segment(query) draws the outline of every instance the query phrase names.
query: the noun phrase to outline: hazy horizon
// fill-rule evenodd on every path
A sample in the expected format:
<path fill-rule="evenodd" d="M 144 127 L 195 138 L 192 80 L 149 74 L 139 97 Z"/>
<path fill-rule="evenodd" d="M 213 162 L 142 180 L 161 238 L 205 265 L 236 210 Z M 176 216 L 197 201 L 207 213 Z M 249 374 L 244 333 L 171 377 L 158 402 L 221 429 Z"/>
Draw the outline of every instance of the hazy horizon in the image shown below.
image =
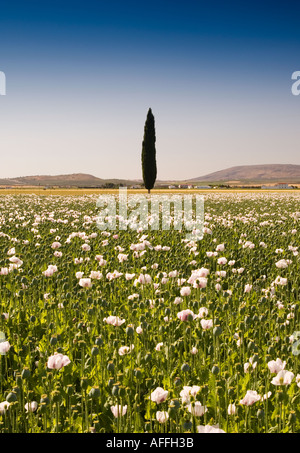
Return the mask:
<path fill-rule="evenodd" d="M 0 179 L 25 176 L 85 173 L 104 179 L 141 179 L 141 149 L 146 113 L 151 106 L 155 118 L 158 180 L 181 180 L 193 178 L 235 166 L 269 164 L 299 164 L 300 122 L 300 97 L 292 94 L 292 72 L 300 70 L 300 50 L 299 5 L 266 0 L 262 5 L 257 0 L 248 5 L 233 1 L 225 3 L 219 0 L 210 6 L 205 2 L 153 1 L 148 5 L 132 1 L 91 2 L 47 0 L 42 3 L 33 0 L 26 2 L 16 1 L 1 7 L 0 28 L 0 70 L 6 75 L 6 96 L 0 96 L 1 163 Z"/>

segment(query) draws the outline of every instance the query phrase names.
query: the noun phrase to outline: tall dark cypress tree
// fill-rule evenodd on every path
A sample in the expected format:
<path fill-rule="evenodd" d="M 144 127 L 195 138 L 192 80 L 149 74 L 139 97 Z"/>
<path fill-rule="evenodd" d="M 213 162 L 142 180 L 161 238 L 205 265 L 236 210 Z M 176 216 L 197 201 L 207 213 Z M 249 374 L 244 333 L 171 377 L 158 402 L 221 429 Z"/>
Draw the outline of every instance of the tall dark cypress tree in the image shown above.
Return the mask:
<path fill-rule="evenodd" d="M 155 121 L 152 112 L 151 108 L 149 108 L 144 128 L 144 136 L 142 146 L 142 171 L 144 184 L 149 193 L 154 186 L 156 179 L 157 174 L 156 157 L 156 151 L 155 144 L 156 140 L 155 129 Z"/>

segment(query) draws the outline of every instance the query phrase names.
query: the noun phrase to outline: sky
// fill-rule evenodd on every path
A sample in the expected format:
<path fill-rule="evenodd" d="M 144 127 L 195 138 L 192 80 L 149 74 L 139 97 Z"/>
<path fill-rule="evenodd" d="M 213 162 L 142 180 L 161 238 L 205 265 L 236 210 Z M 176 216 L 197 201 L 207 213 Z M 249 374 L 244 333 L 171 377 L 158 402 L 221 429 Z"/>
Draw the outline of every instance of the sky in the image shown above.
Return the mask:
<path fill-rule="evenodd" d="M 86 173 L 102 178 L 141 179 L 141 149 L 147 111 L 151 108 L 155 118 L 158 180 L 189 179 L 237 165 L 266 164 L 300 164 L 300 97 L 292 94 L 292 74 L 300 69 L 300 3 L 293 1 L 253 1 L 248 3 L 239 1 L 154 0 L 144 2 L 132 0 L 90 1 L 34 0 L 5 2 L 0 0 L 0 70 L 6 78 L 6 94 L 0 96 L 0 177 Z"/>

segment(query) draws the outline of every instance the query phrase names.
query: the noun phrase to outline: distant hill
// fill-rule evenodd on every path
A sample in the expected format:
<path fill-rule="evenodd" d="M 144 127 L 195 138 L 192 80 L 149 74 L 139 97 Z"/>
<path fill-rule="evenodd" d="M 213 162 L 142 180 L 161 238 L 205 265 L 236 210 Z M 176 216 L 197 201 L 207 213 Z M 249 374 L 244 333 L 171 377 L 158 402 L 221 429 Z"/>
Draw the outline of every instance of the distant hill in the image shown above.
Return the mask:
<path fill-rule="evenodd" d="M 255 165 L 237 166 L 222 170 L 206 175 L 183 181 L 168 181 L 156 180 L 156 186 L 164 186 L 168 184 L 193 183 L 218 183 L 223 184 L 241 185 L 277 183 L 283 182 L 291 184 L 300 184 L 300 165 L 268 164 L 270 165 Z M 74 174 L 58 175 L 43 175 L 27 176 L 11 178 L 4 178 L 0 179 L 0 187 L 45 187 L 96 188 L 129 186 L 142 186 L 142 179 L 131 180 L 121 179 L 102 179 L 89 174 L 79 173 Z"/>
<path fill-rule="evenodd" d="M 241 183 L 264 183 L 271 182 L 300 183 L 300 165 L 280 164 L 268 164 L 266 165 L 256 165 L 236 166 L 191 179 L 188 181 L 201 182 L 217 182 L 232 183 L 236 184 Z"/>
<path fill-rule="evenodd" d="M 104 179 L 98 178 L 92 175 L 79 173 L 78 174 L 56 175 L 55 176 L 49 175 L 23 176 L 25 177 L 8 178 L 0 179 L 0 186 L 43 186 L 76 187 L 86 187 L 84 188 L 92 187 L 103 187 L 110 184 L 119 185 L 129 185 L 138 184 L 138 181 L 134 181 L 117 179 Z"/>

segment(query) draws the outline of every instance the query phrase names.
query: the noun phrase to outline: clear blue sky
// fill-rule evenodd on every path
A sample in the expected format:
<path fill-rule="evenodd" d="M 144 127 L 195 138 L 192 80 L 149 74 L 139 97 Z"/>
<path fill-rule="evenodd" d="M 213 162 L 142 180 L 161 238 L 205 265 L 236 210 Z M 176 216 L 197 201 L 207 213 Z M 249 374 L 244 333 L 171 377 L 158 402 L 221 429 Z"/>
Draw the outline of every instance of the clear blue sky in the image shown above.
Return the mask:
<path fill-rule="evenodd" d="M 276 163 L 300 164 L 300 97 L 291 94 L 292 72 L 300 70 L 300 3 L 293 1 L 227 1 L 155 0 L 143 2 L 130 0 L 87 1 L 11 1 L 0 7 L 0 70 L 6 74 L 6 96 L 0 96 L 0 144 L 1 154 L 0 177 L 9 177 L 42 174 L 89 173 L 102 178 L 141 178 L 141 146 L 148 107 L 152 108 L 156 121 L 158 179 L 180 179 L 191 178 L 236 165 Z"/>

